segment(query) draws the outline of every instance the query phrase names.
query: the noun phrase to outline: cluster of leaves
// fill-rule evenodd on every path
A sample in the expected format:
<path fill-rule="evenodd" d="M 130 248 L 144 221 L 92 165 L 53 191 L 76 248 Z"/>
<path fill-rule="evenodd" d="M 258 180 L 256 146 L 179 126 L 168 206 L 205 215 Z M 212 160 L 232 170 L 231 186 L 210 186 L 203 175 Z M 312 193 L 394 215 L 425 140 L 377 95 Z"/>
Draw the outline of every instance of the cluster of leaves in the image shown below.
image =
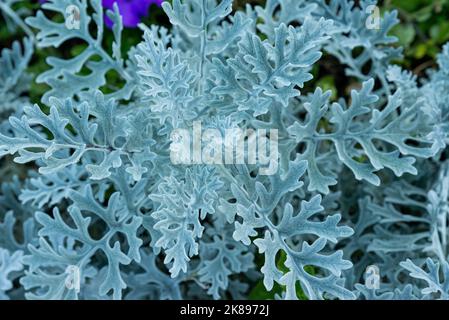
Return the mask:
<path fill-rule="evenodd" d="M 389 32 L 398 24 L 397 11 L 385 12 L 377 28 L 366 28 L 375 1 L 317 0 L 267 0 L 264 6 L 247 6 L 245 10 L 232 11 L 232 0 L 174 0 L 161 5 L 173 27 L 139 25 L 144 37 L 138 45 L 123 51 L 121 18 L 117 6 L 106 14 L 112 22 L 113 41 L 105 41 L 104 16 L 100 0 L 47 0 L 36 14 L 22 22 L 20 13 L 15 15 L 17 27 L 33 28 L 37 33 L 1 53 L 0 94 L 4 116 L 0 134 L 0 155 L 4 167 L 12 167 L 11 157 L 26 172 L 2 182 L 0 205 L 0 298 L 57 299 L 205 299 L 261 297 L 253 288 L 277 292 L 273 297 L 289 299 L 428 299 L 449 297 L 448 230 L 449 165 L 447 159 L 448 129 L 449 44 L 438 57 L 439 68 L 420 79 L 392 64 L 403 52 Z M 190 130 L 199 120 L 205 128 L 223 132 L 230 128 L 262 130 L 277 129 L 279 138 L 277 169 L 272 175 L 264 175 L 254 163 L 180 165 L 169 160 L 174 130 Z M 48 69 L 35 79 L 49 87 L 39 105 L 28 102 L 26 94 L 30 78 L 25 71 L 34 48 L 59 48 L 71 40 L 85 43 L 78 55 L 70 58 L 47 57 Z M 323 54 L 334 57 L 346 76 L 359 84 L 348 97 L 332 98 L 332 92 L 306 86 L 312 79 L 312 70 Z M 380 288 L 364 286 L 365 269 L 371 265 L 377 265 L 381 273 Z M 79 8 L 80 28 L 67 28 L 63 19 L 69 4 Z M 66 284 L 72 270 L 79 270 L 79 289 Z M 109 73 L 114 73 L 119 81 L 108 82 Z M 1 0 L 2 7 L 12 10 L 9 1 Z"/>

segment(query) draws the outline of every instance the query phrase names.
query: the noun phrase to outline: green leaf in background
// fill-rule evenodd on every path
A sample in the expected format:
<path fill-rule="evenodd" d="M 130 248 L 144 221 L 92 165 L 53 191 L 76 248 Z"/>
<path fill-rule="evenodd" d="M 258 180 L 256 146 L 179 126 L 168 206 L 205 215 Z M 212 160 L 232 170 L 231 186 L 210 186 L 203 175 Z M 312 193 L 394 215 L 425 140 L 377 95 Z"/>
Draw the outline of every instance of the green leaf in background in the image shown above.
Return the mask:
<path fill-rule="evenodd" d="M 285 286 L 279 285 L 278 283 L 274 283 L 273 289 L 268 292 L 263 283 L 263 280 L 259 280 L 251 291 L 248 297 L 251 300 L 259 300 L 274 299 L 278 296 L 281 296 L 284 291 L 285 293 Z M 285 274 L 290 270 L 285 266 L 286 256 L 285 251 L 281 250 L 278 258 L 276 263 L 279 270 Z M 308 300 L 308 299 L 300 285 L 299 282 L 296 286 L 296 291 L 297 295 L 300 300 Z M 313 276 L 316 272 L 313 266 L 306 266 L 305 271 Z"/>
<path fill-rule="evenodd" d="M 325 92 L 329 90 L 333 91 L 332 92 L 330 99 L 334 102 L 337 98 L 337 90 L 335 84 L 335 80 L 333 76 L 329 75 L 323 77 L 318 80 L 316 85 L 324 90 L 322 91 Z"/>
<path fill-rule="evenodd" d="M 399 40 L 399 44 L 402 46 L 407 47 L 415 40 L 416 33 L 413 25 L 411 24 L 397 24 L 392 31 L 392 35 L 396 36 Z"/>

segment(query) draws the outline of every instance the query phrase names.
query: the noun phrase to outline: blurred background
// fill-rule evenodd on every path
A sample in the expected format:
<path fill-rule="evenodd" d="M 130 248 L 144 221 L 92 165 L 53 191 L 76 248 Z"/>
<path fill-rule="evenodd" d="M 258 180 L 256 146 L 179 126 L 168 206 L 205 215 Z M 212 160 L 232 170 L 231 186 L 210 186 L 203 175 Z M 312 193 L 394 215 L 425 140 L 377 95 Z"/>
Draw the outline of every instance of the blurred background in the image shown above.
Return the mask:
<path fill-rule="evenodd" d="M 401 23 L 391 31 L 399 40 L 398 45 L 404 46 L 404 59 L 395 62 L 400 65 L 420 76 L 425 75 L 425 69 L 435 67 L 435 57 L 440 51 L 443 44 L 449 41 L 449 0 L 387 0 L 378 2 L 382 11 L 397 9 Z M 350 90 L 353 84 L 340 81 L 344 72 L 335 66 L 332 61 L 328 61 L 329 57 L 324 56 L 314 71 L 315 79 L 310 85 L 314 86 L 318 85 L 326 89 L 333 89 L 341 95 Z M 61 56 L 67 58 L 76 55 L 84 49 L 85 44 L 73 42 L 65 45 L 62 50 L 46 49 L 37 51 L 30 66 L 30 72 L 37 75 L 48 68 L 45 62 L 46 56 Z M 12 30 L 4 17 L 0 14 L 0 48 L 9 47 L 14 40 L 21 39 L 25 34 L 23 29 L 17 28 Z M 154 24 L 169 26 L 169 22 L 162 9 L 157 4 L 152 4 L 145 15 L 140 20 L 147 25 Z M 23 12 L 23 17 L 34 14 L 45 0 L 14 0 L 13 8 Z M 123 46 L 123 52 L 127 52 L 128 48 L 138 43 L 141 39 L 141 30 L 132 26 L 124 29 Z M 46 85 L 33 83 L 30 94 L 32 102 L 39 102 L 42 94 L 48 89 Z M 244 9 L 247 4 L 256 5 L 264 5 L 265 0 L 234 0 L 234 10 Z M 105 40 L 112 42 L 112 31 L 107 28 Z M 111 74 L 109 81 L 114 82 L 114 76 Z M 56 21 L 62 17 L 55 17 Z"/>

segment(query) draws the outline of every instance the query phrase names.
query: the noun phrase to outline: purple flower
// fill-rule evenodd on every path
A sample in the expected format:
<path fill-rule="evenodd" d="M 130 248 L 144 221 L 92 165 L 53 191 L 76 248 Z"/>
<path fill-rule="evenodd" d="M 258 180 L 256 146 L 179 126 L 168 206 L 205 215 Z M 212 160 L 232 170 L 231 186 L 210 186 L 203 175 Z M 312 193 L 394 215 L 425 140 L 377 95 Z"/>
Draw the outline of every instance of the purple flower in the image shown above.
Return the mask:
<path fill-rule="evenodd" d="M 116 1 L 119 11 L 122 17 L 123 24 L 125 27 L 136 28 L 142 18 L 148 15 L 149 8 L 151 4 L 155 4 L 159 6 L 166 0 L 102 0 L 102 4 L 105 9 L 113 10 L 113 6 Z M 105 24 L 110 28 L 112 28 L 113 23 L 109 17 L 105 14 Z M 40 3 L 44 3 L 48 0 L 39 0 Z"/>
<path fill-rule="evenodd" d="M 151 4 L 155 4 L 160 6 L 164 0 L 102 0 L 103 8 L 113 10 L 113 5 L 116 1 L 119 11 L 122 17 L 123 24 L 125 27 L 129 27 L 133 28 L 137 26 L 140 22 L 141 18 L 146 17 L 148 14 L 149 8 Z M 112 27 L 112 21 L 106 15 L 105 22 L 108 27 Z"/>

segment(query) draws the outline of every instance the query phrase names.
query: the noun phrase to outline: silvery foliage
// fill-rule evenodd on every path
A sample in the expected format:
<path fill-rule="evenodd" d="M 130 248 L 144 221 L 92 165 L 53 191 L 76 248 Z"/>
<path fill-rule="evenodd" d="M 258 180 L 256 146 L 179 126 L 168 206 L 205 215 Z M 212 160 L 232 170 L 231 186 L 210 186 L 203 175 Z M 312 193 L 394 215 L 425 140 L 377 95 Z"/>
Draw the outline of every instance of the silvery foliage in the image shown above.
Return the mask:
<path fill-rule="evenodd" d="M 121 49 L 122 21 L 117 9 L 107 13 L 114 23 L 112 47 L 104 47 L 104 13 L 99 0 L 51 0 L 42 5 L 44 11 L 63 16 L 68 5 L 76 5 L 80 11 L 80 29 L 67 29 L 63 22 L 54 22 L 42 10 L 25 22 L 38 31 L 35 40 L 38 48 L 58 48 L 73 38 L 89 45 L 72 59 L 46 58 L 50 68 L 35 79 L 50 86 L 39 107 L 22 100 L 28 77 L 25 70 L 33 51 L 32 39 L 2 51 L 0 80 L 1 110 L 12 114 L 0 133 L 0 155 L 31 167 L 25 182 L 16 177 L 2 184 L 0 211 L 0 297 L 18 299 L 132 299 L 243 298 L 259 279 L 269 291 L 277 283 L 284 287 L 281 298 L 296 299 L 299 285 L 309 299 L 422 299 L 448 298 L 447 229 L 449 174 L 446 158 L 449 45 L 438 58 L 440 68 L 419 84 L 414 76 L 391 65 L 391 60 L 400 57 L 401 49 L 391 46 L 397 40 L 387 34 L 398 21 L 396 12 L 385 13 L 377 29 L 366 29 L 367 9 L 374 1 L 361 1 L 359 5 L 343 0 L 268 0 L 265 7 L 247 7 L 245 11 L 232 12 L 232 0 L 175 0 L 162 4 L 173 28 L 140 25 L 144 35 L 141 43 L 124 54 Z M 272 176 L 259 175 L 257 165 L 175 165 L 170 162 L 171 131 L 191 128 L 193 121 L 201 121 L 204 127 L 222 131 L 229 127 L 279 130 L 279 170 Z M 331 92 L 303 89 L 313 79 L 312 68 L 324 53 L 334 56 L 361 85 L 349 97 L 331 101 Z M 378 290 L 364 286 L 365 267 L 378 264 L 382 278 Z M 79 269 L 80 291 L 67 286 L 68 266 Z M 123 83 L 118 89 L 105 81 L 107 72 L 116 72 Z M 287 257 L 282 265 L 278 264 L 281 255 Z"/>

